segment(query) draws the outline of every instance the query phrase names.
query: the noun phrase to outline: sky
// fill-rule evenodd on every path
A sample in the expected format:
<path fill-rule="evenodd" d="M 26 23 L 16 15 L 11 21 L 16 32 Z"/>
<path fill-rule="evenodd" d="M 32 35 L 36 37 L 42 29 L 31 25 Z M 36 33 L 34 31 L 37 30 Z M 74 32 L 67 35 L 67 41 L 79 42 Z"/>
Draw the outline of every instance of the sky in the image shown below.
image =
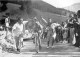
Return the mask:
<path fill-rule="evenodd" d="M 80 0 L 42 0 L 54 6 L 59 8 L 63 8 L 74 4 L 76 3 L 80 3 Z"/>

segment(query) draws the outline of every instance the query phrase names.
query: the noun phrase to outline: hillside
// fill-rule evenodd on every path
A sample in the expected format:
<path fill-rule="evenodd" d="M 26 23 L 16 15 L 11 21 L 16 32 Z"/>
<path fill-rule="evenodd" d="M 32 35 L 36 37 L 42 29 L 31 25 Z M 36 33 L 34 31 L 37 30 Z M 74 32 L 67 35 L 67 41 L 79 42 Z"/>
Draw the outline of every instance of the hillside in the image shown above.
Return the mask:
<path fill-rule="evenodd" d="M 25 20 L 29 18 L 28 17 L 34 18 L 33 17 L 37 16 L 37 17 L 40 21 L 44 23 L 45 22 L 41 19 L 41 15 L 44 19 L 48 20 L 46 19 L 51 18 L 54 20 L 52 21 L 58 21 L 60 24 L 63 20 L 64 21 L 68 18 L 66 17 L 61 15 L 55 14 L 49 12 L 45 12 L 44 10 L 44 12 L 39 10 L 40 9 L 33 8 L 32 12 L 31 13 L 29 17 L 26 12 L 21 11 L 18 9 L 19 10 L 15 10 L 23 13 L 20 14 L 19 12 L 18 15 L 19 15 L 23 17 L 24 17 Z M 17 7 L 15 8 L 17 9 Z M 18 5 L 18 7 L 19 7 L 19 6 Z M 10 7 L 9 6 L 9 8 L 10 8 Z M 11 9 L 12 11 L 12 8 Z M 17 14 L 16 13 L 16 15 L 17 15 Z"/>
<path fill-rule="evenodd" d="M 39 0 L 40 1 L 33 1 L 32 3 L 32 7 L 44 12 L 49 12 L 54 14 L 65 15 L 66 17 L 66 13 L 72 13 L 69 11 L 61 8 L 57 8 L 43 1 Z"/>
<path fill-rule="evenodd" d="M 57 14 L 59 13 L 55 14 L 55 12 L 53 13 L 50 11 L 48 11 L 48 5 L 47 7 L 48 4 L 44 2 L 40 1 L 42 4 L 38 4 L 39 7 L 40 5 L 39 9 L 37 6 L 36 8 L 36 3 L 39 3 L 39 1 L 34 2 L 36 1 L 34 1 L 32 4 L 33 7 L 31 13 L 30 11 L 30 15 L 29 13 L 28 15 L 26 11 L 23 11 L 19 9 L 20 5 L 18 5 L 10 3 L 7 4 L 8 10 L 5 12 L 1 13 L 0 14 L 1 17 L 3 13 L 4 16 L 6 12 L 8 12 L 12 15 L 9 17 L 12 19 L 16 19 L 17 16 L 21 16 L 24 20 L 29 20 L 27 19 L 32 18 L 36 16 L 42 25 L 45 26 L 47 24 L 41 19 L 41 15 L 47 22 L 48 18 L 50 18 L 54 21 L 56 21 L 60 23 L 63 21 L 64 21 L 68 18 L 67 17 Z M 49 7 L 50 9 L 53 7 L 54 10 L 53 11 L 55 10 L 57 13 L 58 11 L 56 11 L 56 8 L 56 7 L 51 6 L 51 4 Z M 34 4 L 34 5 L 33 6 L 33 4 Z M 47 5 L 46 6 L 46 4 L 47 4 Z M 43 7 L 43 5 L 44 5 L 44 6 Z M 41 8 L 40 9 L 40 7 L 41 7 Z M 45 7 L 45 8 L 44 9 L 44 7 Z M 1 19 L 1 18 L 0 17 L 0 19 Z M 51 7 L 51 8 L 50 8 L 50 7 Z"/>
<path fill-rule="evenodd" d="M 80 10 L 80 3 L 77 3 L 70 6 L 64 8 L 66 9 L 74 12 L 78 12 L 76 11 Z"/>
<path fill-rule="evenodd" d="M 13 0 L 7 0 L 9 3 L 13 3 L 14 4 L 24 5 L 24 7 L 26 8 L 27 11 L 30 12 L 31 9 L 33 8 L 37 9 L 43 12 L 49 12 L 55 14 L 63 15 L 66 16 L 67 13 L 73 13 L 69 11 L 62 8 L 57 8 L 41 0 L 15 0 L 14 2 Z M 27 1 L 29 1 L 28 3 Z M 31 1 L 31 2 L 30 2 Z M 26 5 L 26 6 L 25 5 Z M 29 7 L 30 7 L 30 8 Z M 28 9 L 29 8 L 29 9 Z"/>
<path fill-rule="evenodd" d="M 42 18 L 46 19 L 47 22 L 49 17 L 50 18 L 51 18 L 53 22 L 56 21 L 60 23 L 63 21 L 67 20 L 67 17 L 55 14 L 54 14 L 47 12 L 42 12 L 36 9 L 34 9 L 37 13 L 38 15 L 44 17 Z"/>

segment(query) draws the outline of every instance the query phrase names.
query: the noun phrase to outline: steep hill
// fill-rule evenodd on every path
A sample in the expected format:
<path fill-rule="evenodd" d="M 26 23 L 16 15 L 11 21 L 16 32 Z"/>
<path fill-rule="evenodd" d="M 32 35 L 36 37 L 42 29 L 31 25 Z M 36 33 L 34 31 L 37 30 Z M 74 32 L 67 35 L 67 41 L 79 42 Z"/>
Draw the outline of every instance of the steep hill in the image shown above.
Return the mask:
<path fill-rule="evenodd" d="M 77 3 L 70 6 L 64 8 L 66 9 L 74 12 L 78 12 L 76 11 L 80 10 L 80 3 Z"/>
<path fill-rule="evenodd" d="M 56 7 L 54 7 L 54 5 L 53 6 L 43 1 L 43 0 L 15 0 L 14 2 L 13 0 L 5 0 L 8 1 L 9 3 L 14 3 L 14 4 L 24 5 L 26 9 L 27 8 L 26 10 L 29 12 L 31 8 L 31 9 L 34 8 L 44 12 L 49 12 L 54 14 L 65 15 L 66 16 L 66 13 L 71 13 L 70 11 L 61 8 L 56 8 Z M 29 9 L 27 7 L 32 7 Z M 29 1 L 28 3 L 27 1 Z M 31 2 L 30 1 L 31 1 Z"/>
<path fill-rule="evenodd" d="M 37 1 L 33 1 L 32 3 L 32 7 L 44 12 L 49 12 L 54 14 L 65 15 L 67 14 L 65 13 L 72 13 L 69 11 L 61 8 L 57 8 L 41 0 Z"/>
<path fill-rule="evenodd" d="M 47 24 L 42 20 L 41 16 L 47 21 L 48 21 L 48 18 L 51 18 L 52 19 L 52 21 L 57 21 L 57 22 L 61 23 L 62 21 L 65 21 L 66 19 L 69 19 L 67 17 L 61 15 L 62 12 L 65 10 L 62 11 L 62 8 L 61 11 L 60 10 L 59 11 L 57 10 L 59 8 L 53 7 L 53 6 L 48 4 L 42 1 L 37 1 L 36 2 L 34 1 L 32 2 L 32 10 L 30 14 L 27 14 L 27 12 L 26 11 L 23 11 L 19 9 L 20 5 L 12 4 L 12 3 L 9 3 L 7 4 L 8 10 L 6 12 L 0 13 L 0 17 L 2 14 L 5 14 L 6 12 L 9 12 L 11 15 L 10 17 L 11 19 L 16 19 L 17 16 L 20 16 L 23 17 L 24 20 L 28 20 L 29 18 L 32 18 L 36 16 L 42 25 L 45 26 Z M 61 12 L 61 13 L 60 12 Z M 60 14 L 59 13 L 60 13 Z"/>

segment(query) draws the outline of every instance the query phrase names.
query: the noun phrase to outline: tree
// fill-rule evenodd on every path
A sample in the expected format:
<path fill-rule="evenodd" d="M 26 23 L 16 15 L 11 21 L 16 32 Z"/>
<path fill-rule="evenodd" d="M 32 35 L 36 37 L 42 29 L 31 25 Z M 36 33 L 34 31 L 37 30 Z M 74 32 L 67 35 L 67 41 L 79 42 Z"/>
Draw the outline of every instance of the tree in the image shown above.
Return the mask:
<path fill-rule="evenodd" d="M 0 12 L 6 11 L 7 10 L 7 6 L 5 5 L 9 2 L 7 1 L 3 1 L 5 0 L 1 1 L 0 2 L 2 6 L 0 8 Z"/>
<path fill-rule="evenodd" d="M 21 5 L 20 9 L 22 10 L 26 10 L 27 13 L 30 14 L 32 10 L 32 4 L 31 0 L 4 0 L 0 0 L 0 2 L 3 1 L 2 2 L 5 7 L 4 8 L 6 8 L 6 4 L 8 3 L 12 3 Z M 6 10 L 7 9 L 5 9 L 5 10 Z"/>
<path fill-rule="evenodd" d="M 24 10 L 29 14 L 30 14 L 32 10 L 32 4 L 31 0 L 27 0 L 26 2 L 24 1 L 19 1 L 22 2 L 21 8 L 19 9 Z"/>

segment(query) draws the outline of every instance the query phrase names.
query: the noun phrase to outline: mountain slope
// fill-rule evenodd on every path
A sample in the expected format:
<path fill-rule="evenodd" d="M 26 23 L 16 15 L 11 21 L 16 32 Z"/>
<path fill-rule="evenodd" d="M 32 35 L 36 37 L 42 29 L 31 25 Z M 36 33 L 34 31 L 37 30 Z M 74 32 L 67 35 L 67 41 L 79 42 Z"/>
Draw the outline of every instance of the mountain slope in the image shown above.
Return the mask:
<path fill-rule="evenodd" d="M 53 22 L 56 21 L 60 23 L 63 21 L 67 20 L 67 17 L 56 14 L 54 14 L 47 12 L 42 12 L 36 9 L 35 10 L 37 13 L 37 15 L 41 16 L 45 19 L 46 19 L 47 22 L 49 17 L 50 18 L 51 18 Z"/>
<path fill-rule="evenodd" d="M 7 12 L 8 12 L 12 15 L 10 16 L 12 19 L 16 19 L 17 16 L 21 16 L 24 20 L 29 20 L 27 19 L 32 18 L 36 16 L 42 25 L 45 26 L 47 24 L 42 20 L 41 15 L 47 22 L 49 17 L 50 18 L 51 18 L 53 22 L 56 21 L 60 23 L 63 21 L 67 20 L 67 17 L 63 16 L 62 15 L 63 11 L 66 11 L 63 9 L 61 9 L 61 11 L 57 8 L 50 5 L 42 1 L 35 1 L 37 2 L 33 1 L 32 4 L 32 10 L 30 14 L 26 14 L 28 13 L 25 11 L 23 11 L 19 9 L 20 5 L 15 5 L 17 4 L 13 5 L 15 4 L 7 4 L 8 9 Z M 2 14 L 2 13 L 1 12 L 1 14 Z"/>
<path fill-rule="evenodd" d="M 32 7 L 44 12 L 48 12 L 61 15 L 65 15 L 65 12 L 69 12 L 66 10 L 61 8 L 57 8 L 45 2 L 40 0 L 41 1 L 33 1 L 32 3 Z"/>
<path fill-rule="evenodd" d="M 76 11 L 80 10 L 80 3 L 77 3 L 70 6 L 64 8 L 66 9 L 74 12 L 78 12 Z"/>
<path fill-rule="evenodd" d="M 8 0 L 9 3 L 19 4 L 20 5 L 25 5 L 23 7 L 28 11 L 26 12 L 30 13 L 32 8 L 38 9 L 39 10 L 43 12 L 49 12 L 54 14 L 65 15 L 65 17 L 67 13 L 73 13 L 69 11 L 61 8 L 57 8 L 41 0 L 19 0 L 11 1 L 13 0 Z M 31 1 L 31 2 L 30 3 L 30 1 Z"/>

